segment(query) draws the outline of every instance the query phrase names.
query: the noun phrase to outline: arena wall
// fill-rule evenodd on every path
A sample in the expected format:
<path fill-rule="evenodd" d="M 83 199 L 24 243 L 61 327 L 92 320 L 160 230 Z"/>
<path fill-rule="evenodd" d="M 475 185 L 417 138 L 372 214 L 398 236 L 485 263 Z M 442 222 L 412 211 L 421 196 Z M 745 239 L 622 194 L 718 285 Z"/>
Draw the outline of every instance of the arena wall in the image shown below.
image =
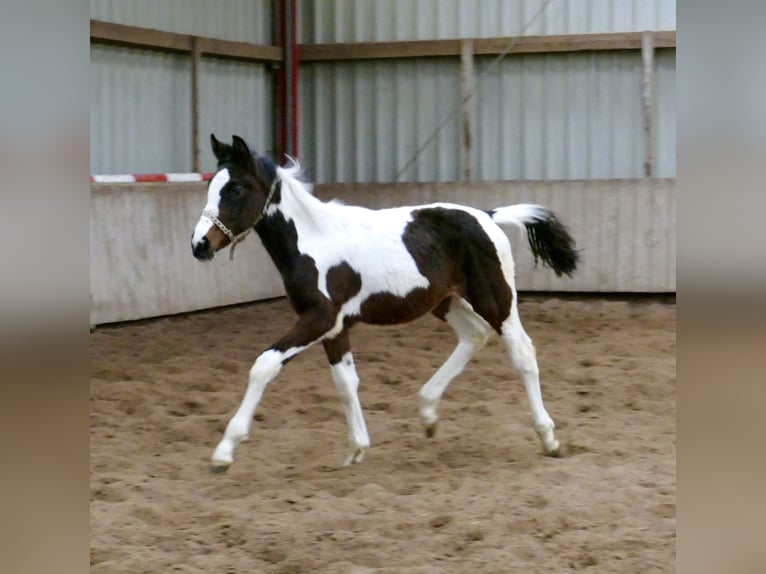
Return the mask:
<path fill-rule="evenodd" d="M 674 178 L 621 180 L 503 181 L 462 183 L 330 184 L 316 186 L 315 193 L 323 199 L 337 198 L 347 203 L 375 208 L 440 201 L 455 202 L 487 209 L 501 205 L 524 202 L 540 203 L 554 210 L 571 229 L 581 251 L 582 265 L 573 278 L 556 278 L 551 271 L 541 267 L 535 271 L 526 241 L 518 230 L 508 229 L 517 262 L 517 286 L 522 291 L 614 292 L 675 293 L 675 249 L 676 199 Z M 228 248 L 211 262 L 203 264 L 192 258 L 189 239 L 205 202 L 205 183 L 163 183 L 155 184 L 91 184 L 91 325 L 161 316 L 276 297 L 284 295 L 280 277 L 254 234 L 238 247 L 234 261 L 229 260 Z"/>

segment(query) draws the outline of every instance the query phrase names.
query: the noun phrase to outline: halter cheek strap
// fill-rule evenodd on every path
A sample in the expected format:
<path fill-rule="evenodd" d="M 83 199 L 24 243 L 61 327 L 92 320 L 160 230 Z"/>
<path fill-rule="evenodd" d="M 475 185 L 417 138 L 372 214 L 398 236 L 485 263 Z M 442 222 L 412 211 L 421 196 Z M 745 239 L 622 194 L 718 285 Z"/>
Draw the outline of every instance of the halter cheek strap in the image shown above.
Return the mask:
<path fill-rule="evenodd" d="M 239 243 L 244 239 L 261 220 L 265 215 L 267 210 L 271 203 L 274 194 L 276 190 L 278 180 L 275 178 L 271 185 L 270 190 L 261 212 L 256 219 L 253 225 L 240 234 L 235 236 L 231 230 L 222 222 L 221 222 L 213 212 L 207 208 L 202 211 L 202 216 L 208 219 L 225 234 L 230 241 L 230 260 L 233 260 L 235 247 Z"/>

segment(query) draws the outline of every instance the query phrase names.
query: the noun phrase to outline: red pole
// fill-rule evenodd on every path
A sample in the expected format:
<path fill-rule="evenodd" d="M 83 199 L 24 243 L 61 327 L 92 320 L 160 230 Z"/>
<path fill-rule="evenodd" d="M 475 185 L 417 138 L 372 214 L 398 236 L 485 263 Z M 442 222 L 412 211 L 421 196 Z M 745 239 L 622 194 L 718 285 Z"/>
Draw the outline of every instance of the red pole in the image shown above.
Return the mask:
<path fill-rule="evenodd" d="M 292 155 L 298 157 L 299 153 L 298 114 L 299 103 L 298 99 L 299 59 L 299 54 L 297 38 L 297 0 L 291 0 L 291 15 L 290 22 L 292 29 L 291 35 L 292 43 L 291 47 L 292 53 L 292 108 L 291 112 L 292 116 L 292 145 L 293 143 Z"/>
<path fill-rule="evenodd" d="M 285 153 L 298 157 L 298 60 L 297 27 L 296 20 L 297 0 L 276 0 L 276 10 L 278 19 L 277 32 L 277 44 L 283 48 L 283 61 L 277 73 L 276 99 L 277 103 L 277 161 L 282 162 Z"/>
<path fill-rule="evenodd" d="M 284 16 L 284 0 L 275 0 L 274 4 L 275 30 L 275 44 L 279 46 L 283 49 L 283 59 L 276 72 L 275 82 L 276 136 L 275 148 L 276 154 L 275 160 L 280 164 L 286 152 L 286 117 L 287 107 L 285 87 L 285 64 L 287 49 L 285 45 Z"/>

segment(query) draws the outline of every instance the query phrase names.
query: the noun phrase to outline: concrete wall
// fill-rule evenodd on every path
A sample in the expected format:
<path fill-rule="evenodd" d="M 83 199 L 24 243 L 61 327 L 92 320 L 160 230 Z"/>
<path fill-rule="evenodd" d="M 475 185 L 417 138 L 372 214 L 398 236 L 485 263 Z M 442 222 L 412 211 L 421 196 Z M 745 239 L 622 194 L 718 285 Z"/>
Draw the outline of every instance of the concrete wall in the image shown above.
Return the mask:
<path fill-rule="evenodd" d="M 517 229 L 509 229 L 517 262 L 517 283 L 519 290 L 615 292 L 675 292 L 675 278 L 675 179 L 641 180 L 517 181 L 461 183 L 353 184 L 317 185 L 315 192 L 321 199 L 338 198 L 350 203 L 377 208 L 440 201 L 455 202 L 485 208 L 523 202 L 538 202 L 554 210 L 572 231 L 581 250 L 582 264 L 574 278 L 557 279 L 551 271 L 542 267 L 534 270 L 526 239 Z M 234 261 L 228 261 L 228 249 L 205 265 L 193 259 L 188 241 L 205 202 L 205 184 L 145 184 L 91 185 L 91 190 L 91 324 L 98 324 L 165 315 L 280 296 L 285 294 L 278 274 L 254 233 L 239 247 Z"/>
<path fill-rule="evenodd" d="M 228 250 L 208 263 L 201 263 L 193 258 L 190 245 L 192 231 L 205 204 L 206 188 L 204 184 L 162 184 L 91 185 L 91 229 L 91 325 L 165 315 L 279 296 L 284 293 L 279 276 L 255 235 L 237 247 L 235 261 L 229 261 Z"/>

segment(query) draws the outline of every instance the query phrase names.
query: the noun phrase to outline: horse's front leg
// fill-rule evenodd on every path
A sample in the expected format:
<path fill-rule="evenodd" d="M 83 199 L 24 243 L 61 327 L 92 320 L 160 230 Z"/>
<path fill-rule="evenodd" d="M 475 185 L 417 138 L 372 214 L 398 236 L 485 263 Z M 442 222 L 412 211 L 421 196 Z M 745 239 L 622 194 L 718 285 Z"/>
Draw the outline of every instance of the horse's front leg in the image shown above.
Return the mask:
<path fill-rule="evenodd" d="M 334 338 L 324 340 L 323 344 L 331 366 L 332 377 L 340 400 L 345 412 L 348 428 L 348 452 L 343 465 L 361 462 L 365 451 L 371 445 L 357 392 L 359 384 L 359 378 L 356 371 L 352 354 L 351 353 L 347 330 L 343 332 Z"/>
<path fill-rule="evenodd" d="M 330 313 L 317 311 L 303 315 L 288 333 L 281 339 L 259 355 L 249 373 L 249 382 L 243 401 L 227 426 L 223 437 L 217 446 L 211 458 L 211 472 L 218 473 L 226 471 L 233 461 L 234 451 L 239 443 L 248 438 L 251 422 L 266 386 L 277 376 L 284 364 L 293 357 L 308 347 L 332 334 L 336 318 Z"/>

